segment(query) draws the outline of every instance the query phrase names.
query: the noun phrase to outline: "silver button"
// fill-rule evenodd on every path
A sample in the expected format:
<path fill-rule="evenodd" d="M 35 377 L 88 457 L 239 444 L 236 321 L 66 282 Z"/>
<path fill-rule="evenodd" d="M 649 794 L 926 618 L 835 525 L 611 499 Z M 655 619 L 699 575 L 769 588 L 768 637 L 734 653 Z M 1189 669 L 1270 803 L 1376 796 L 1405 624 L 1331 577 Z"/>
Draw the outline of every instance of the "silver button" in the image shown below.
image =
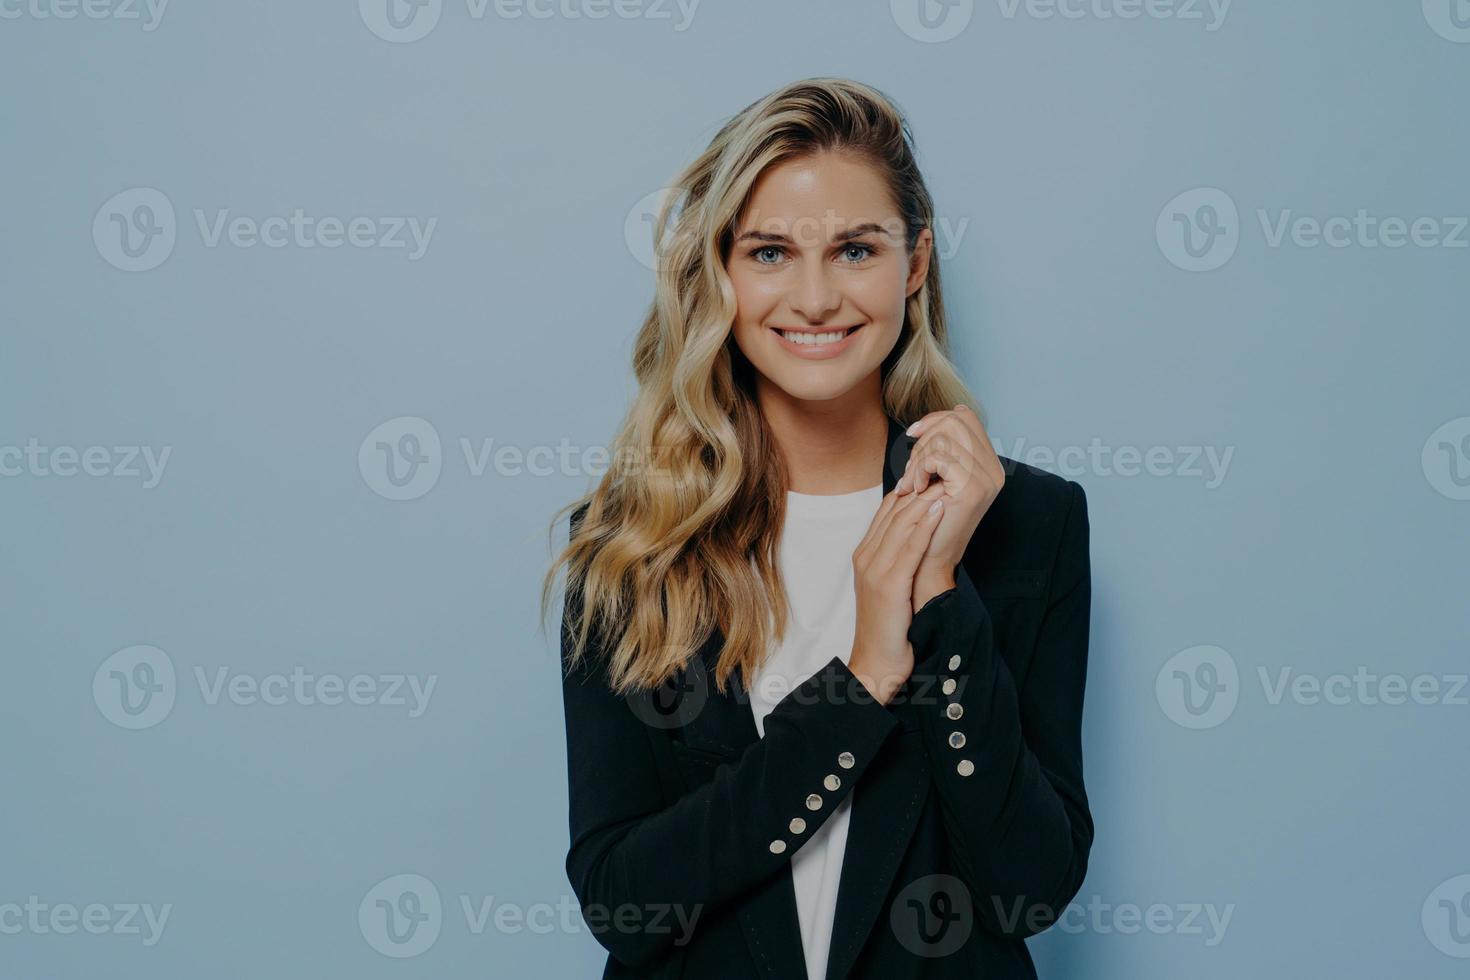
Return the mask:
<path fill-rule="evenodd" d="M 957 766 L 957 771 L 960 776 L 965 777 L 972 775 L 975 770 L 974 764 L 971 760 L 965 759 L 959 762 Z"/>
<path fill-rule="evenodd" d="M 841 780 L 834 774 L 828 774 L 824 780 L 824 785 L 827 790 L 832 791 L 837 791 L 841 785 Z"/>
<path fill-rule="evenodd" d="M 776 839 L 771 842 L 769 846 L 771 853 L 779 855 L 785 852 L 787 848 L 786 843 L 780 839 Z"/>
<path fill-rule="evenodd" d="M 948 660 L 948 669 L 952 671 L 957 669 L 962 661 L 960 655 L 955 654 Z"/>
<path fill-rule="evenodd" d="M 963 714 L 963 707 L 958 703 L 950 703 L 946 709 L 946 717 L 951 720 L 957 720 L 961 718 Z"/>
<path fill-rule="evenodd" d="M 806 828 L 806 823 L 804 819 L 798 817 L 791 820 L 789 826 L 790 831 L 794 834 L 800 834 L 804 832 Z"/>
<path fill-rule="evenodd" d="M 963 748 L 966 743 L 966 737 L 963 732 L 955 731 L 950 734 L 948 738 L 948 743 L 951 748 L 958 749 Z"/>
<path fill-rule="evenodd" d="M 844 751 L 838 755 L 838 762 L 839 766 L 845 769 L 851 769 L 855 764 L 855 758 L 852 753 Z"/>
<path fill-rule="evenodd" d="M 809 810 L 815 811 L 820 809 L 823 801 L 820 795 L 813 793 L 806 798 L 806 805 Z"/>
<path fill-rule="evenodd" d="M 950 695 L 954 693 L 957 686 L 956 680 L 952 678 L 948 678 L 943 682 L 942 691 L 945 695 Z"/>

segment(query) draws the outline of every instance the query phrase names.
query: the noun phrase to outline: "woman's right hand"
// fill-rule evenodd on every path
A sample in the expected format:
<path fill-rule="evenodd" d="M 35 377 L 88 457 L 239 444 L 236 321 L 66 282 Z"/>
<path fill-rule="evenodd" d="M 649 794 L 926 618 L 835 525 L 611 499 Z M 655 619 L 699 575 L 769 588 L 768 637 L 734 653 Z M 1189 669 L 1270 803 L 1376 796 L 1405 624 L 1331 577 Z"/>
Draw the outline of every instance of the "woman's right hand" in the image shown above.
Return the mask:
<path fill-rule="evenodd" d="M 914 664 L 913 648 L 906 637 L 914 614 L 912 603 L 914 577 L 942 515 L 943 484 L 937 481 L 919 494 L 890 492 L 883 500 L 864 537 L 853 554 L 856 619 L 854 642 L 848 667 L 880 704 L 887 704 L 911 674 Z"/>

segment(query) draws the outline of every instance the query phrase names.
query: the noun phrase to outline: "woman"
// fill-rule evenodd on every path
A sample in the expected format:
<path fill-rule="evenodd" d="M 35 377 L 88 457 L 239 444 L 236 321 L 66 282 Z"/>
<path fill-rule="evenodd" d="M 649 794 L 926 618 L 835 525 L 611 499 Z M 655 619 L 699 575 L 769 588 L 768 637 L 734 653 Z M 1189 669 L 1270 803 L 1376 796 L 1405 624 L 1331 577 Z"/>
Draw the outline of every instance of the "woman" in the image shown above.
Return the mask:
<path fill-rule="evenodd" d="M 932 237 L 933 211 L 902 116 L 880 92 L 849 80 L 818 78 L 790 84 L 742 110 L 678 179 L 658 221 L 657 297 L 635 345 L 638 393 L 616 439 L 613 465 L 592 492 L 572 505 L 571 536 L 546 581 L 565 563 L 567 587 L 562 633 L 571 843 L 565 866 L 588 925 L 610 954 L 603 977 L 771 978 L 1035 977 L 1024 939 L 1050 925 L 1081 885 L 1093 836 L 1079 746 L 1091 599 L 1086 502 L 1080 485 L 997 456 L 951 362 Z"/>

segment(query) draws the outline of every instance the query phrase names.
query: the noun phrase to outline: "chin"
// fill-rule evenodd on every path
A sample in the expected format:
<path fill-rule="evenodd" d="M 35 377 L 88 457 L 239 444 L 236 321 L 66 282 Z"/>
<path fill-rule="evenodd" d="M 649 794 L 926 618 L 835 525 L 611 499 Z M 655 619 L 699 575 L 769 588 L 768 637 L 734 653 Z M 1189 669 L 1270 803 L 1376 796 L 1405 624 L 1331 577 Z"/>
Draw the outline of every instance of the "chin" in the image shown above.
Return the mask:
<path fill-rule="evenodd" d="M 792 378 L 771 377 L 770 382 L 791 399 L 799 401 L 822 402 L 837 399 L 851 391 L 860 378 Z"/>

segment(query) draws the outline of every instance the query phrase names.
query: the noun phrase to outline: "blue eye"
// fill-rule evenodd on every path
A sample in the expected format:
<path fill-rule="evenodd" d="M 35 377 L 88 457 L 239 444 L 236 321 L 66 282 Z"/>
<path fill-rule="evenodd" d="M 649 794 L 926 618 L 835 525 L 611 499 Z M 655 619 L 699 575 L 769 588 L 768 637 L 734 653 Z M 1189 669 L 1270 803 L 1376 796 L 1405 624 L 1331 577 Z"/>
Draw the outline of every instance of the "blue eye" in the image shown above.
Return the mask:
<path fill-rule="evenodd" d="M 863 251 L 863 254 L 857 261 L 861 261 L 869 257 L 873 254 L 874 250 L 871 246 L 865 244 L 855 243 L 849 245 L 844 248 L 844 253 L 854 249 Z"/>

